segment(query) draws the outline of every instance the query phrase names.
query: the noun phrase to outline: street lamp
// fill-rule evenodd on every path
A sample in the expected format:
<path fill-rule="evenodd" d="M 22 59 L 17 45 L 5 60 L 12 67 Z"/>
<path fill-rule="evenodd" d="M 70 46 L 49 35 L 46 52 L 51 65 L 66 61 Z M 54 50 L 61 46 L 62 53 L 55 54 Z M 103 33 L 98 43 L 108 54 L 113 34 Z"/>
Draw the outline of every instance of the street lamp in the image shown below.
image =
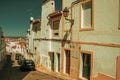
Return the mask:
<path fill-rule="evenodd" d="M 69 14 L 69 11 L 67 7 L 65 7 L 63 11 L 63 15 L 67 21 L 71 22 L 72 25 L 74 23 L 74 19 L 69 19 L 67 18 Z"/>

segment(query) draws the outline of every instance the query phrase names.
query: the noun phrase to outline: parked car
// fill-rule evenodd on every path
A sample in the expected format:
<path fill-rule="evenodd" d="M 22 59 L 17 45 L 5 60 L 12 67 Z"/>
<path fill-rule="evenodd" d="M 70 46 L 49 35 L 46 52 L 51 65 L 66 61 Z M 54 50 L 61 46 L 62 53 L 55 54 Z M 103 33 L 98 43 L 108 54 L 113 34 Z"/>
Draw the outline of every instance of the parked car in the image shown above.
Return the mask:
<path fill-rule="evenodd" d="M 22 71 L 31 70 L 35 70 L 35 64 L 33 60 L 25 59 L 24 60 L 22 64 L 21 63 L 20 70 Z"/>
<path fill-rule="evenodd" d="M 20 53 L 16 53 L 15 59 L 18 60 L 21 55 L 22 57 L 22 54 Z"/>
<path fill-rule="evenodd" d="M 19 56 L 18 61 L 17 61 L 19 65 L 21 65 L 25 59 L 23 56 Z"/>

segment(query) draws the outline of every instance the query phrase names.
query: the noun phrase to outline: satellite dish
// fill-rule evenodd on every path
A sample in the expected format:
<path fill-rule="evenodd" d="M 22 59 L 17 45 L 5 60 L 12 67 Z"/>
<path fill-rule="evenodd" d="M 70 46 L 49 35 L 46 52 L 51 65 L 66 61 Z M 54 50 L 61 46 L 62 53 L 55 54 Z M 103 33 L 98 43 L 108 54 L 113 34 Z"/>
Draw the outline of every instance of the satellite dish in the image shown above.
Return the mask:
<path fill-rule="evenodd" d="M 32 17 L 30 17 L 31 22 L 34 18 Z"/>

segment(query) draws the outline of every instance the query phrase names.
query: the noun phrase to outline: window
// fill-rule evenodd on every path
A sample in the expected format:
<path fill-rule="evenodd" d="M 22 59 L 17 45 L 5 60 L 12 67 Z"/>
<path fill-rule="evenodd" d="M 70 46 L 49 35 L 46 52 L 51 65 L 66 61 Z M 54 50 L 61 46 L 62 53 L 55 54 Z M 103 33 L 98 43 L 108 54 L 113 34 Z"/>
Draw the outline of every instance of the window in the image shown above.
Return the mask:
<path fill-rule="evenodd" d="M 58 20 L 56 21 L 54 21 L 53 23 L 53 27 L 52 30 L 53 28 L 52 34 L 53 32 L 53 36 L 59 36 L 59 22 L 61 21 Z"/>
<path fill-rule="evenodd" d="M 82 3 L 81 6 L 81 25 L 80 29 L 83 30 L 89 30 L 93 29 L 93 23 L 92 25 L 93 21 L 92 23 L 93 19 L 92 14 L 93 16 L 92 12 L 93 14 L 92 9 L 92 1 L 91 0 L 87 0 L 87 1 L 80 2 Z"/>

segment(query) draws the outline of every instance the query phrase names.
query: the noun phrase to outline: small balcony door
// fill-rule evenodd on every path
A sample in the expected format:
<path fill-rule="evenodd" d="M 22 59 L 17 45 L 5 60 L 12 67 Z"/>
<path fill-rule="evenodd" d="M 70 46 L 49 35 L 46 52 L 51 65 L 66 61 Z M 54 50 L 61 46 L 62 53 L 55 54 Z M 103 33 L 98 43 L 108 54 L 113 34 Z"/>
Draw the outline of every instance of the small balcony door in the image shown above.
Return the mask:
<path fill-rule="evenodd" d="M 61 54 L 57 53 L 57 57 L 56 64 L 56 71 L 59 72 L 60 72 L 60 55 Z"/>
<path fill-rule="evenodd" d="M 54 71 L 54 52 L 49 52 L 50 59 L 51 63 L 51 70 Z"/>
<path fill-rule="evenodd" d="M 116 72 L 117 70 L 116 74 L 117 78 L 116 80 L 120 80 L 120 56 L 118 56 L 117 59 L 117 69 Z"/>
<path fill-rule="evenodd" d="M 81 78 L 85 78 L 86 80 L 90 80 L 91 66 L 91 54 L 83 53 L 81 53 L 80 66 L 80 70 Z"/>
<path fill-rule="evenodd" d="M 65 50 L 64 57 L 64 72 L 68 74 L 70 74 L 70 50 Z"/>

